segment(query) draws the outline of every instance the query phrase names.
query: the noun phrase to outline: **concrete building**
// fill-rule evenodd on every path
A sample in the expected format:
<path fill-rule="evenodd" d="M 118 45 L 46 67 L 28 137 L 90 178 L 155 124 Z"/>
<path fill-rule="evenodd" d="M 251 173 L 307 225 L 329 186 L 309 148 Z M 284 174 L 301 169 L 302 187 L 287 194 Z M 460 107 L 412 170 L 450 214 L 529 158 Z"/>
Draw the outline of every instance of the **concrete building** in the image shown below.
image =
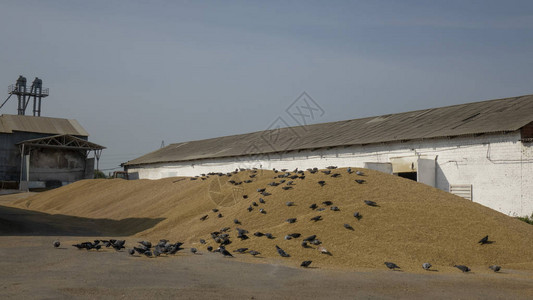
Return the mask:
<path fill-rule="evenodd" d="M 88 142 L 88 134 L 82 126 L 75 120 L 33 116 L 17 115 L 0 115 L 0 189 L 19 188 L 23 190 L 30 188 L 56 187 L 82 179 L 93 178 L 95 159 L 98 160 L 102 151 L 105 147 Z M 95 155 L 89 158 L 91 152 Z"/>
<path fill-rule="evenodd" d="M 211 172 L 229 172 L 238 168 L 289 169 L 324 168 L 331 165 L 342 167 L 366 167 L 412 179 L 461 196 L 507 214 L 521 216 L 533 214 L 533 94 L 518 97 L 486 101 L 351 120 L 287 128 L 173 144 L 125 163 L 125 168 L 132 177 L 152 179 L 175 176 L 191 176 Z"/>

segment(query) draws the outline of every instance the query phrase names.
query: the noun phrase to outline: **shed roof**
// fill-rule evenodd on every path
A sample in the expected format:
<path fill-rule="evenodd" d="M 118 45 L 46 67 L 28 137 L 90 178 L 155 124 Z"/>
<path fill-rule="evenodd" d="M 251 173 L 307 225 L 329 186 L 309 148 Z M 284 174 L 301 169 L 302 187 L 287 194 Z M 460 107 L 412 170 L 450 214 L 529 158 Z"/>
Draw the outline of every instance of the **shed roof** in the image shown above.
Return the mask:
<path fill-rule="evenodd" d="M 53 134 L 67 134 L 77 136 L 89 136 L 88 132 L 75 120 L 71 119 L 67 119 L 46 117 L 42 117 L 21 115 L 11 115 L 5 114 L 0 116 L 0 133 L 13 133 L 14 131 Z"/>
<path fill-rule="evenodd" d="M 517 97 L 484 101 L 373 117 L 270 130 L 173 144 L 125 163 L 126 166 L 167 162 L 187 161 L 201 159 L 248 155 L 259 155 L 268 153 L 297 150 L 388 142 L 488 133 L 516 131 L 533 121 L 533 95 L 526 95 Z"/>

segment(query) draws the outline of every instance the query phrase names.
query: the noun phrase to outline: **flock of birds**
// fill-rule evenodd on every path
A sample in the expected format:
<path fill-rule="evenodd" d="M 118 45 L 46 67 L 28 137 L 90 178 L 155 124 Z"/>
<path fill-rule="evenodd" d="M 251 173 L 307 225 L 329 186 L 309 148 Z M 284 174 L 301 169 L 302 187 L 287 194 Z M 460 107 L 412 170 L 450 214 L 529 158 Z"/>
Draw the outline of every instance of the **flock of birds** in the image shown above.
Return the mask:
<path fill-rule="evenodd" d="M 167 239 L 162 239 L 155 245 L 148 241 L 138 241 L 137 245 L 127 250 L 128 254 L 150 257 L 157 257 L 161 255 L 173 255 L 182 250 L 183 242 L 170 243 Z M 284 184 L 281 190 L 291 190 L 295 185 L 295 180 L 302 180 L 306 178 L 304 171 L 296 169 L 291 173 L 286 169 L 278 170 L 274 169 L 275 173 L 282 173 L 273 178 L 280 180 L 271 182 L 267 185 L 274 187 Z M 217 231 L 211 232 L 211 237 L 218 246 L 215 250 L 211 245 L 206 247 L 207 251 L 221 254 L 225 257 L 234 257 L 225 247 L 232 243 L 229 232 L 231 227 L 225 227 Z M 126 241 L 112 239 L 88 241 L 71 245 L 77 249 L 100 250 L 102 246 L 119 251 L 125 248 Z M 332 255 L 322 244 L 315 234 L 304 238 L 301 242 L 302 248 L 310 248 L 312 244 L 323 254 Z M 273 195 L 264 187 L 256 190 L 261 196 L 258 200 L 259 204 L 253 200 L 246 211 L 251 212 L 256 208 L 263 214 L 268 213 L 265 209 L 258 206 L 266 203 L 263 197 Z M 326 210 L 326 206 L 333 211 L 340 211 L 339 207 L 333 205 L 333 201 L 323 201 L 323 208 L 316 203 L 310 204 L 309 209 L 319 212 Z M 206 179 L 211 175 L 224 176 L 230 176 L 249 169 L 236 169 L 233 173 L 211 173 L 191 178 L 191 180 Z M 242 181 L 232 180 L 227 181 L 233 185 L 239 185 L 252 182 L 257 173 L 257 169 L 251 169 L 250 179 Z M 259 251 L 246 248 L 238 248 L 232 252 L 242 254 L 248 253 L 255 257 L 261 254 Z M 320 172 L 335 178 L 342 176 L 339 172 L 332 173 L 338 167 L 330 166 Z M 366 180 L 360 178 L 367 175 L 360 171 L 353 172 L 351 168 L 347 168 L 348 175 L 354 173 L 360 177 L 354 180 L 357 184 L 365 184 Z M 237 238 L 241 240 L 249 239 L 249 232 L 236 226 Z M 256 237 L 265 237 L 269 239 L 275 239 L 272 233 L 265 233 L 257 231 L 252 234 Z M 275 245 L 276 252 L 283 258 L 291 256 L 279 246 Z M 383 264 L 390 270 L 402 269 L 396 264 L 388 261 Z M 301 233 L 292 233 L 285 235 L 284 240 L 300 238 Z M 470 267 L 463 265 L 453 265 L 464 273 L 471 271 Z M 364 204 L 373 207 L 381 207 L 374 201 L 364 199 Z M 303 260 L 299 266 L 306 268 L 311 265 L 312 260 Z M 486 235 L 478 243 L 483 245 L 492 243 Z M 317 222 L 323 219 L 321 214 L 310 218 L 310 221 Z M 428 261 L 421 265 L 424 270 L 430 270 L 432 266 Z M 492 265 L 488 267 L 495 272 L 501 271 L 501 267 L 497 265 Z M 363 216 L 357 211 L 352 214 L 356 220 L 360 220 Z M 318 168 L 306 169 L 311 175 L 319 172 Z M 224 217 L 216 207 L 211 211 L 216 213 L 218 218 Z M 289 218 L 284 221 L 291 224 L 296 222 L 298 218 Z M 191 254 L 200 254 L 197 248 L 190 248 Z M 316 183 L 322 187 L 327 184 L 325 180 L 321 180 Z M 345 229 L 355 230 L 350 224 L 343 224 Z M 236 225 L 242 225 L 241 221 L 235 218 L 232 222 Z M 60 243 L 57 239 L 52 245 L 56 248 L 60 247 Z M 208 220 L 209 214 L 200 217 L 200 221 Z M 287 201 L 286 206 L 295 206 L 295 202 Z M 200 243 L 204 245 L 208 243 L 204 239 L 200 239 Z M 243 195 L 243 199 L 248 199 L 248 195 Z"/>

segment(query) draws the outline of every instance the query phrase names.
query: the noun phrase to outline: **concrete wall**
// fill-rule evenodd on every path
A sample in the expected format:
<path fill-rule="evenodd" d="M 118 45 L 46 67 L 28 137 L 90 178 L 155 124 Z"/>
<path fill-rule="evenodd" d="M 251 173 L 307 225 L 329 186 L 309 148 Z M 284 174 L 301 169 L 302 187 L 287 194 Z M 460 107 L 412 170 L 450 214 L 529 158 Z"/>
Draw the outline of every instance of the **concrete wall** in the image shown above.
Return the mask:
<path fill-rule="evenodd" d="M 435 160 L 434 186 L 448 192 L 450 184 L 471 184 L 473 188 L 473 201 L 510 215 L 531 215 L 533 211 L 533 143 L 521 143 L 519 132 L 506 134 L 488 134 L 475 137 L 458 137 L 360 146 L 342 147 L 312 151 L 304 151 L 265 155 L 251 159 L 236 158 L 208 159 L 195 161 L 145 165 L 127 169 L 140 179 L 156 179 L 177 176 L 191 176 L 212 172 L 229 172 L 239 168 L 279 169 L 284 168 L 291 169 L 298 168 L 303 169 L 316 167 L 323 168 L 332 165 L 340 167 L 364 167 L 365 163 L 392 163 L 394 169 L 404 172 L 407 167 L 417 169 L 417 159 Z"/>

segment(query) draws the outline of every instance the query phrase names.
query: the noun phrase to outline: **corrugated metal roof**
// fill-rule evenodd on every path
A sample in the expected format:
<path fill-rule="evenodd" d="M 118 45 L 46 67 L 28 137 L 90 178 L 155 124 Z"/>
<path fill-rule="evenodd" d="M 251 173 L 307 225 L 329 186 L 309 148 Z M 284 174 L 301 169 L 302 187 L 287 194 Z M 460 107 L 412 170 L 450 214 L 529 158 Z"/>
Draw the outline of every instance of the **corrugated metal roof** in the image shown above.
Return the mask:
<path fill-rule="evenodd" d="M 417 139 L 422 139 L 496 132 L 506 132 L 515 131 L 533 121 L 533 95 L 527 95 L 518 97 L 484 101 L 380 116 L 272 130 L 173 144 L 130 161 L 125 164 L 129 166 L 162 162 L 185 161 L 200 159 L 248 155 L 258 155 L 275 152 L 388 142 Z"/>
<path fill-rule="evenodd" d="M 21 115 L 0 115 L 0 133 L 12 133 L 13 131 L 30 132 L 50 134 L 66 134 L 78 136 L 90 136 L 87 132 L 76 120 L 45 117 L 41 117 Z"/>

